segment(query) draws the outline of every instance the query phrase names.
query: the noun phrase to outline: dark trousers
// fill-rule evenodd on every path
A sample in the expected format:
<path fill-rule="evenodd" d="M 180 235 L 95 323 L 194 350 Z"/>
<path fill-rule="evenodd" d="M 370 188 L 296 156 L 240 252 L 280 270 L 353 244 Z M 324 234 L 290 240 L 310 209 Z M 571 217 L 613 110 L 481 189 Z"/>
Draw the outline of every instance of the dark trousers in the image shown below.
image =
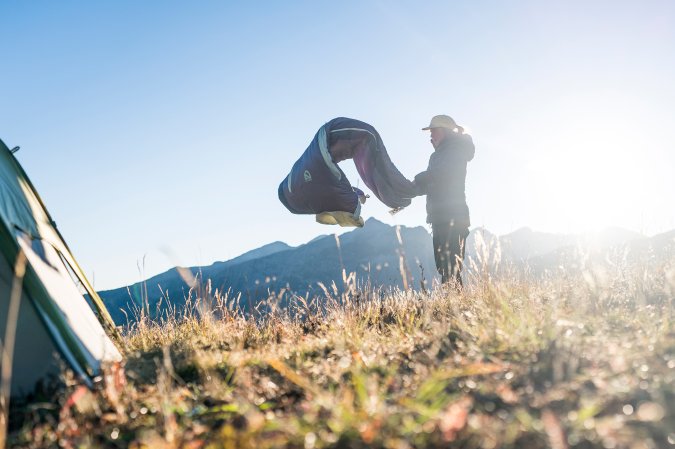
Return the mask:
<path fill-rule="evenodd" d="M 462 280 L 460 275 L 464 259 L 466 239 L 469 233 L 468 227 L 464 226 L 459 226 L 446 222 L 441 223 L 432 223 L 432 229 L 434 252 L 436 268 L 441 276 L 443 283 L 453 282 L 457 288 L 462 288 Z"/>

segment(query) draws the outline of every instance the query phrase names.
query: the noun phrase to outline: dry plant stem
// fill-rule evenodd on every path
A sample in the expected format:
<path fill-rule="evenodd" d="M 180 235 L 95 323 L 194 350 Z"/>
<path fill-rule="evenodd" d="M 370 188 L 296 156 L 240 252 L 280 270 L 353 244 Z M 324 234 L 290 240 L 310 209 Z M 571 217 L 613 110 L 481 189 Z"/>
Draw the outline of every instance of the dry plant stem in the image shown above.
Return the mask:
<path fill-rule="evenodd" d="M 34 414 L 34 409 L 12 410 L 21 426 L 14 426 L 8 441 L 13 447 L 125 447 L 270 449 L 280 447 L 334 448 L 339 447 L 507 449 L 581 449 L 671 447 L 674 440 L 675 331 L 672 319 L 672 299 L 675 288 L 675 250 L 645 265 L 621 260 L 608 267 L 585 265 L 576 272 L 566 266 L 555 272 L 535 275 L 528 269 L 521 273 L 499 261 L 498 249 L 491 246 L 480 251 L 481 262 L 467 261 L 466 285 L 462 292 L 438 284 L 426 293 L 403 289 L 359 288 L 353 271 L 342 278 L 346 291 L 339 293 L 340 273 L 335 269 L 335 282 L 318 285 L 324 295 L 293 296 L 287 310 L 279 305 L 280 295 L 270 294 L 258 311 L 241 307 L 239 296 L 212 289 L 209 281 L 196 276 L 184 304 L 172 305 L 165 294 L 165 310 L 150 318 L 140 306 L 134 321 L 123 334 L 129 350 L 127 363 L 128 383 L 112 407 L 108 397 L 93 392 L 99 412 L 76 412 L 57 421 L 50 413 Z"/>
<path fill-rule="evenodd" d="M 12 364 L 15 341 L 18 316 L 24 275 L 25 275 L 26 259 L 24 252 L 19 250 L 15 264 L 14 276 L 10 298 L 4 342 L 2 349 L 2 361 L 0 387 L 0 448 L 4 449 L 6 441 L 7 430 L 9 411 L 9 405 L 11 386 Z"/>

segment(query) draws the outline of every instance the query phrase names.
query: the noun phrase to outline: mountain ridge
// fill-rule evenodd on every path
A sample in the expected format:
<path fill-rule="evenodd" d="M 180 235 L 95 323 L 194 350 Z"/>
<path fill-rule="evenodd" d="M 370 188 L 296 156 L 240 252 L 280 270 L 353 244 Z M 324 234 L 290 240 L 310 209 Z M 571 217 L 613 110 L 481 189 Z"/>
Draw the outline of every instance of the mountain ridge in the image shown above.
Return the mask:
<path fill-rule="evenodd" d="M 328 286 L 335 282 L 338 289 L 342 287 L 343 272 L 353 273 L 360 285 L 389 288 L 402 288 L 405 283 L 419 289 L 424 281 L 429 286 L 436 276 L 430 233 L 425 226 L 392 226 L 370 217 L 364 226 L 335 237 L 329 234 L 315 237 L 303 244 L 294 247 L 279 241 L 264 245 L 228 260 L 215 262 L 207 266 L 183 267 L 202 283 L 208 279 L 213 289 L 239 296 L 251 307 L 275 292 L 286 291 L 301 295 L 321 295 L 320 283 Z M 492 264 L 485 260 L 485 254 L 498 252 L 501 263 L 524 264 L 530 263 L 538 269 L 549 269 L 563 256 L 568 257 L 590 237 L 584 234 L 564 234 L 542 233 L 525 227 L 500 237 L 483 228 L 475 228 L 467 240 L 466 258 Z M 128 286 L 99 292 L 117 323 L 122 323 L 141 306 L 153 310 L 167 300 L 179 305 L 187 299 L 190 289 L 177 267 Z M 618 244 L 634 242 L 632 247 L 649 246 L 650 238 L 619 228 L 597 233 L 593 238 L 600 243 L 596 251 Z M 675 240 L 675 230 L 658 235 L 659 242 Z"/>

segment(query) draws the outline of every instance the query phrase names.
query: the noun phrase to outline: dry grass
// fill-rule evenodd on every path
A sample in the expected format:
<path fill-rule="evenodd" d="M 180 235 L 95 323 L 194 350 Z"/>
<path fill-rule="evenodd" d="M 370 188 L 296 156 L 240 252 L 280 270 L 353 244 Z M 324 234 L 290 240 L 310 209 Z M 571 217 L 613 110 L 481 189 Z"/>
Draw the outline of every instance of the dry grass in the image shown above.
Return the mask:
<path fill-rule="evenodd" d="M 266 307 L 273 311 L 263 316 L 245 317 L 228 297 L 208 290 L 197 293 L 191 306 L 154 322 L 144 317 L 126 332 L 128 382 L 123 391 L 86 393 L 66 404 L 75 387 L 57 395 L 58 406 L 36 404 L 15 411 L 10 442 L 17 447 L 184 447 L 188 448 L 357 447 L 566 448 L 675 448 L 675 331 L 672 302 L 675 291 L 675 268 L 671 259 L 632 267 L 615 265 L 611 270 L 586 270 L 577 275 L 561 273 L 530 279 L 521 276 L 493 279 L 488 270 L 478 271 L 463 294 L 437 287 L 429 294 L 398 291 L 388 293 L 348 290 L 341 296 L 327 288 L 321 306 L 296 297 L 290 312 L 276 309 L 274 296 Z"/>

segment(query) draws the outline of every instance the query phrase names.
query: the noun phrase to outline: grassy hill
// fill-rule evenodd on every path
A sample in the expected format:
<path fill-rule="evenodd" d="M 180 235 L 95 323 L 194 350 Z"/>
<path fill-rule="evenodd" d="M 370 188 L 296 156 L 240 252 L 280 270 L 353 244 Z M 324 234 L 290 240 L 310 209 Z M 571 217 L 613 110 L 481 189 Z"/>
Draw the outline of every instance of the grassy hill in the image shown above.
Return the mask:
<path fill-rule="evenodd" d="M 342 271 L 352 274 L 361 287 L 367 285 L 385 288 L 403 288 L 407 285 L 420 289 L 423 282 L 431 283 L 435 274 L 431 235 L 424 227 L 393 227 L 370 217 L 364 228 L 342 234 L 337 240 L 334 235 L 319 236 L 300 246 L 292 247 L 280 242 L 275 242 L 253 250 L 233 259 L 204 266 L 173 269 L 132 285 L 99 293 L 116 323 L 124 325 L 135 320 L 141 308 L 151 316 L 155 317 L 182 309 L 189 298 L 196 279 L 197 288 L 207 280 L 209 288 L 239 297 L 239 306 L 250 312 L 270 297 L 270 291 L 280 296 L 281 305 L 285 305 L 293 295 L 314 297 L 323 294 L 322 285 L 330 287 L 334 280 L 339 291 L 343 289 Z M 632 242 L 639 242 L 646 248 L 650 246 L 662 247 L 660 240 L 650 239 L 635 233 L 619 229 L 608 229 L 599 233 L 587 235 L 552 234 L 533 231 L 525 228 L 499 238 L 486 230 L 478 228 L 472 231 L 467 241 L 467 270 L 473 270 L 475 263 L 494 272 L 513 267 L 520 268 L 524 266 L 540 272 L 561 266 L 578 267 L 580 259 L 579 249 L 603 255 L 608 248 L 625 246 Z M 407 272 L 405 286 L 401 271 Z"/>
<path fill-rule="evenodd" d="M 408 228 L 402 226 L 399 231 L 403 244 L 399 243 L 397 229 L 371 218 L 367 222 L 365 227 L 344 234 L 337 239 L 332 235 L 319 237 L 297 247 L 290 247 L 280 242 L 264 246 L 229 261 L 215 263 L 208 266 L 173 269 L 128 287 L 99 292 L 116 323 L 123 324 L 135 320 L 139 308 L 145 307 L 147 313 L 153 316 L 161 315 L 168 310 L 168 305 L 181 309 L 188 299 L 193 280 L 201 281 L 208 280 L 212 289 L 231 293 L 240 297 L 239 305 L 250 311 L 269 297 L 269 292 L 283 292 L 282 301 L 288 301 L 290 294 L 314 296 L 323 293 L 319 283 L 329 286 L 336 280 L 339 289 L 343 287 L 342 270 L 353 274 L 359 282 L 388 287 L 403 287 L 399 265 L 399 254 L 403 253 L 410 272 L 409 283 L 419 285 L 421 278 L 419 265 L 423 265 L 428 276 L 434 265 L 431 238 L 423 227 Z"/>
<path fill-rule="evenodd" d="M 352 284 L 340 295 L 327 288 L 323 297 L 308 303 L 298 296 L 289 304 L 294 313 L 275 307 L 273 296 L 268 300 L 269 314 L 244 317 L 232 299 L 201 288 L 185 309 L 157 322 L 143 316 L 126 330 L 124 340 L 128 356 L 126 384 L 119 389 L 103 388 L 92 394 L 70 387 L 43 403 L 13 409 L 11 441 L 13 447 L 288 448 L 423 448 L 666 448 L 675 446 L 675 325 L 673 303 L 675 292 L 675 253 L 672 239 L 665 238 L 658 257 L 609 260 L 600 268 L 589 266 L 575 274 L 564 270 L 539 276 L 494 277 L 489 270 L 474 270 L 463 293 L 436 286 L 430 293 L 400 290 L 386 295 L 358 288 Z"/>

